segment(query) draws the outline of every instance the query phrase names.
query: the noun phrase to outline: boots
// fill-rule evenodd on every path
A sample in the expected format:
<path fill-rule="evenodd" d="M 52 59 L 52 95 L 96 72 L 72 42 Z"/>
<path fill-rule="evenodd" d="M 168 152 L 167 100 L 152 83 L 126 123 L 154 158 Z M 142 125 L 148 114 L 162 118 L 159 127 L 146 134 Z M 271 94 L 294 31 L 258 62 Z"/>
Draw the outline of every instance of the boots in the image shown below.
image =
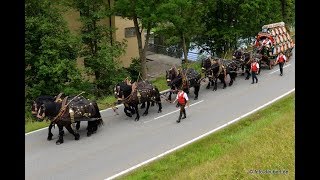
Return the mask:
<path fill-rule="evenodd" d="M 186 118 L 186 113 L 185 108 L 183 112 L 184 116 L 181 118 L 184 119 Z"/>
<path fill-rule="evenodd" d="M 180 123 L 182 115 L 182 112 L 180 110 L 180 114 L 178 120 L 175 122 Z"/>

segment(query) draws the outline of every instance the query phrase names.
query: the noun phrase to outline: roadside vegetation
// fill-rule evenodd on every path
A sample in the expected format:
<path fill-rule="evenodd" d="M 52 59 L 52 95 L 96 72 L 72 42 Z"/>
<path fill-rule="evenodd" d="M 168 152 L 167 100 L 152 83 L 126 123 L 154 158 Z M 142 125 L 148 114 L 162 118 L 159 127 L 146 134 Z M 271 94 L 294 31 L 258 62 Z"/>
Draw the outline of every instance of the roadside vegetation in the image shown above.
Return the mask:
<path fill-rule="evenodd" d="M 295 140 L 294 136 L 295 114 L 295 94 L 293 93 L 269 106 L 245 118 L 236 123 L 216 132 L 215 133 L 174 152 L 160 159 L 150 163 L 130 173 L 124 175 L 118 179 L 178 179 L 294 179 L 295 175 L 295 165 L 294 161 L 295 157 Z"/>

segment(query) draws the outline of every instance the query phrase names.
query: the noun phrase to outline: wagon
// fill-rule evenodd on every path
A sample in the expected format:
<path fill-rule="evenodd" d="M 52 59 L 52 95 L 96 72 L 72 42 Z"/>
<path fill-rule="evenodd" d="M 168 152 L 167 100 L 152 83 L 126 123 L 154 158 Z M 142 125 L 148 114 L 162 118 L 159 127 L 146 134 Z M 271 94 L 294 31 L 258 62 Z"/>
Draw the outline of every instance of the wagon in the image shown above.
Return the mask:
<path fill-rule="evenodd" d="M 277 22 L 279 23 L 274 23 L 262 26 L 262 31 L 257 34 L 255 47 L 252 53 L 254 57 L 259 59 L 260 64 L 263 66 L 265 65 L 269 67 L 269 69 L 272 69 L 273 65 L 275 65 L 275 60 L 279 53 L 281 52 L 286 55 L 288 59 L 292 54 L 292 50 L 294 47 L 294 43 L 290 35 L 285 26 L 285 22 Z M 271 46 L 266 46 L 262 45 L 263 40 L 265 39 L 268 38 L 271 40 L 272 44 Z"/>

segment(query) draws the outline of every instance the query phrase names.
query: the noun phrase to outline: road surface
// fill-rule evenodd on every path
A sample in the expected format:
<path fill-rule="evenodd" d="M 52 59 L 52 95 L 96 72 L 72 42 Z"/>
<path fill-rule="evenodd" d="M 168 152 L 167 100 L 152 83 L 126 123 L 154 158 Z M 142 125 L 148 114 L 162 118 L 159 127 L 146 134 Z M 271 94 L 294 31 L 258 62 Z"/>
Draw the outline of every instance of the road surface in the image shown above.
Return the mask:
<path fill-rule="evenodd" d="M 261 74 L 258 75 L 259 83 L 255 84 L 251 84 L 251 79 L 246 81 L 244 76 L 238 76 L 233 86 L 222 89 L 222 84 L 218 83 L 218 90 L 214 92 L 205 88 L 206 83 L 201 87 L 198 100 L 193 100 L 194 95 L 192 90 L 189 96 L 191 107 L 186 109 L 187 113 L 187 118 L 183 120 L 178 124 L 176 123 L 179 113 L 174 104 L 163 101 L 163 113 L 157 113 L 157 107 L 150 107 L 148 116 L 141 116 L 140 121 L 135 122 L 133 118 L 126 117 L 123 111 L 123 106 L 118 109 L 120 115 L 116 115 L 112 110 L 107 110 L 102 112 L 104 124 L 97 132 L 90 137 L 86 137 L 86 122 L 82 122 L 80 132 L 80 141 L 75 141 L 73 136 L 65 130 L 64 143 L 60 145 L 55 144 L 58 133 L 58 128 L 53 129 L 54 139 L 51 141 L 47 141 L 47 129 L 31 133 L 25 135 L 25 179 L 28 180 L 76 180 L 101 180 L 107 178 L 182 144 L 224 124 L 263 105 L 295 88 L 295 66 L 294 49 L 293 55 L 285 66 L 284 71 L 284 75 L 280 76 L 279 67 L 275 66 L 272 70 L 262 69 Z M 140 110 L 141 115 L 144 110 Z"/>

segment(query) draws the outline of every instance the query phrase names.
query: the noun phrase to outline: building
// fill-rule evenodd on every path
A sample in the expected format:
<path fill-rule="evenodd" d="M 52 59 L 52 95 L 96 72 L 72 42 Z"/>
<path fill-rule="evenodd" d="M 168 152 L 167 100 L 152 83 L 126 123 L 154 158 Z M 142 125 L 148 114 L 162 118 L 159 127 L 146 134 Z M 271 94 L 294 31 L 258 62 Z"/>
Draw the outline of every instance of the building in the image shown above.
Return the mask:
<path fill-rule="evenodd" d="M 125 50 L 125 54 L 120 57 L 120 62 L 121 60 L 123 67 L 128 67 L 131 63 L 131 58 L 139 57 L 138 47 L 137 40 L 134 27 L 134 22 L 131 20 L 125 19 L 119 16 L 112 16 L 111 19 L 107 18 L 101 22 L 107 26 L 111 26 L 117 29 L 116 30 L 116 31 L 113 35 L 113 40 L 117 41 L 121 41 L 125 38 L 127 42 L 127 46 Z M 80 12 L 77 11 L 73 9 L 70 9 L 63 15 L 66 20 L 71 31 L 71 32 L 76 33 L 80 30 L 81 24 L 82 23 L 78 20 L 80 17 Z M 83 62 L 83 58 L 79 58 L 79 63 L 82 64 Z M 145 38 L 143 35 L 142 40 L 144 43 Z"/>

